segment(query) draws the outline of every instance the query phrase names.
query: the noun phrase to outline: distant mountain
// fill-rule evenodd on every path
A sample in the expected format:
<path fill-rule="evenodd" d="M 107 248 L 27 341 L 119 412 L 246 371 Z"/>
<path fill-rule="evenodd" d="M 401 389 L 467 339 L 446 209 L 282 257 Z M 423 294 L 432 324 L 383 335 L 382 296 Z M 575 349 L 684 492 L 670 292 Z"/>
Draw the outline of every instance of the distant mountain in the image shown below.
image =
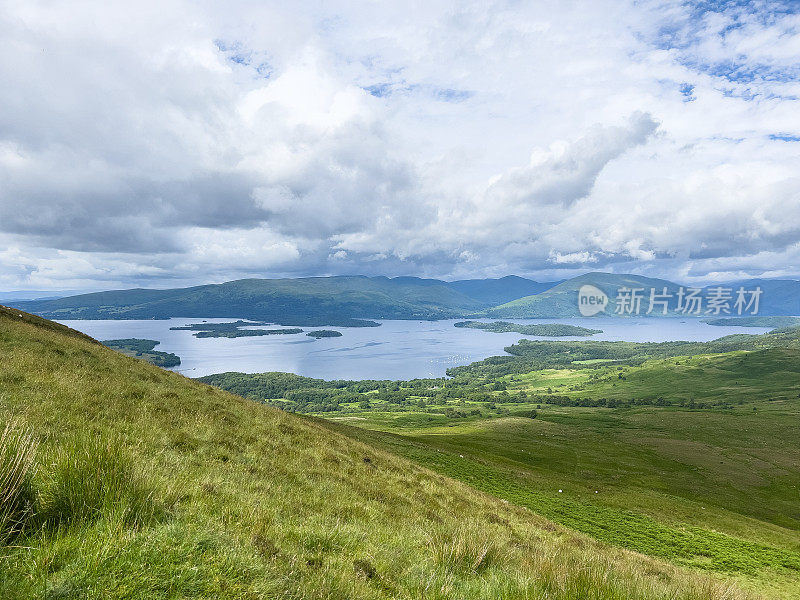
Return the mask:
<path fill-rule="evenodd" d="M 595 272 L 585 274 L 563 282 L 541 293 L 517 299 L 484 311 L 484 316 L 496 318 L 565 318 L 581 316 L 578 307 L 578 291 L 584 285 L 592 285 L 601 290 L 608 296 L 609 304 L 599 316 L 616 316 L 616 299 L 620 288 L 642 288 L 640 316 L 645 316 L 649 306 L 650 289 L 654 289 L 656 294 L 660 294 L 665 290 L 669 294 L 667 316 L 684 316 L 675 310 L 679 288 L 687 289 L 691 287 L 666 280 L 628 274 L 614 274 Z M 713 287 L 729 288 L 732 298 L 730 305 L 733 316 L 737 316 L 732 308 L 737 290 L 741 287 L 748 291 L 761 287 L 758 315 L 800 315 L 800 281 L 753 279 L 729 283 L 712 285 L 701 288 L 700 294 L 703 298 L 702 316 L 706 316 L 707 301 Z M 662 305 L 656 305 L 653 312 L 654 316 L 662 316 Z M 725 312 L 714 316 L 726 316 Z"/>
<path fill-rule="evenodd" d="M 138 289 L 102 292 L 49 300 L 14 303 L 16 307 L 55 319 L 140 319 L 182 317 L 235 317 L 289 324 L 302 324 L 307 320 L 320 325 L 328 320 L 332 326 L 345 319 L 361 318 L 406 319 L 437 319 L 467 315 L 486 307 L 487 303 L 471 298 L 441 281 L 407 277 L 398 278 L 350 276 L 289 279 L 248 279 L 218 284 L 166 290 Z"/>
<path fill-rule="evenodd" d="M 560 283 L 559 281 L 551 282 L 538 282 L 517 276 L 508 276 L 496 279 L 481 279 L 459 280 L 447 283 L 447 285 L 465 295 L 480 301 L 490 306 L 494 306 L 506 303 L 516 299 L 540 293 L 550 289 Z"/>
<path fill-rule="evenodd" d="M 606 293 L 609 299 L 609 304 L 601 316 L 614 316 L 617 291 L 620 287 L 643 288 L 647 291 L 648 298 L 642 300 L 642 316 L 648 307 L 650 289 L 654 288 L 660 293 L 665 286 L 668 293 L 676 293 L 680 285 L 669 281 L 635 275 L 621 275 L 597 272 L 592 272 L 567 280 L 541 293 L 517 299 L 485 311 L 486 317 L 499 318 L 565 318 L 581 316 L 578 307 L 578 291 L 584 285 L 592 285 Z"/>
<path fill-rule="evenodd" d="M 4 292 L 0 291 L 0 302 L 14 302 L 34 300 L 54 299 L 78 293 L 78 291 L 70 291 L 58 292 L 42 290 L 30 290 L 28 291 L 10 291 Z"/>

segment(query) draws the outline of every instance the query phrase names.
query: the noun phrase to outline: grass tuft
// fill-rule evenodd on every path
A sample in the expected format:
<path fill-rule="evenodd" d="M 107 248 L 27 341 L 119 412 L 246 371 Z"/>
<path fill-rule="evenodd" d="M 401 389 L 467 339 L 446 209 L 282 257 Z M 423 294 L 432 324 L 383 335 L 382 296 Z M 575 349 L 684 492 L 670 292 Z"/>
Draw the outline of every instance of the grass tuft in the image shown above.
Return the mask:
<path fill-rule="evenodd" d="M 0 543 L 4 543 L 23 530 L 34 511 L 36 496 L 32 481 L 35 468 L 35 462 L 38 443 L 29 430 L 18 426 L 12 421 L 7 423 L 0 438 Z"/>
<path fill-rule="evenodd" d="M 150 524 L 164 514 L 164 510 L 155 500 L 155 487 L 136 469 L 132 460 L 123 447 L 112 440 L 76 435 L 54 449 L 47 468 L 47 477 L 41 493 L 41 518 L 48 526 L 59 526 L 77 523 L 91 523 L 103 515 L 117 515 L 128 527 Z"/>
<path fill-rule="evenodd" d="M 481 527 L 462 524 L 454 529 L 438 528 L 429 534 L 427 544 L 432 556 L 435 565 L 453 573 L 480 573 L 493 564 L 503 562 L 503 552 L 499 544 L 486 535 L 486 529 Z"/>

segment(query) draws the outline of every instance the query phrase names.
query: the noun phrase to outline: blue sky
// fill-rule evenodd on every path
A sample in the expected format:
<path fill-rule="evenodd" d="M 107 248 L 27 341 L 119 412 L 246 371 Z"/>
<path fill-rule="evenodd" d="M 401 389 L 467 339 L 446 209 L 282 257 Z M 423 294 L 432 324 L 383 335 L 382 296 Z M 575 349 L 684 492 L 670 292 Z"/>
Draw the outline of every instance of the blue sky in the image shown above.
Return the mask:
<path fill-rule="evenodd" d="M 232 2 L 222 8 L 211 2 L 61 3 L 2 0 L 0 32 L 5 45 L 0 61 L 0 289 L 98 289 L 134 286 L 170 286 L 253 277 L 354 273 L 462 278 L 519 274 L 547 281 L 591 270 L 641 273 L 688 282 L 800 276 L 800 16 L 797 2 L 665 2 L 649 0 L 580 2 Z"/>

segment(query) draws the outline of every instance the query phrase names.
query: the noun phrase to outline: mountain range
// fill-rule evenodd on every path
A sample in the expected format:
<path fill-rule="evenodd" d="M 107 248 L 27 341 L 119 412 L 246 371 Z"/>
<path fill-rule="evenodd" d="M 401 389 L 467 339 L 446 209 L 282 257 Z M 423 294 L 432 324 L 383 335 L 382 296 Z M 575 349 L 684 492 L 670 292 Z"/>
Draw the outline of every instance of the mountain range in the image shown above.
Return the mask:
<path fill-rule="evenodd" d="M 619 288 L 638 288 L 642 290 L 640 316 L 644 316 L 649 307 L 649 290 L 669 294 L 667 316 L 680 316 L 675 304 L 681 285 L 667 280 L 628 274 L 614 274 L 594 272 L 559 282 L 538 282 L 513 275 L 501 278 L 448 281 L 410 277 L 331 276 L 288 279 L 249 279 L 177 289 L 133 289 L 91 293 L 52 299 L 10 302 L 12 306 L 53 319 L 143 319 L 181 317 L 213 317 L 242 318 L 291 325 L 358 325 L 357 319 L 440 319 L 470 317 L 507 318 L 567 318 L 580 316 L 577 300 L 580 288 L 590 284 L 607 295 L 608 304 L 600 316 L 615 316 Z M 800 315 L 800 280 L 751 279 L 725 284 L 732 294 L 729 313 L 702 312 L 701 316 L 736 316 L 733 302 L 737 288 L 761 289 L 758 315 Z M 716 284 L 702 288 L 700 294 L 706 298 L 713 293 Z M 660 305 L 652 314 L 661 315 Z"/>

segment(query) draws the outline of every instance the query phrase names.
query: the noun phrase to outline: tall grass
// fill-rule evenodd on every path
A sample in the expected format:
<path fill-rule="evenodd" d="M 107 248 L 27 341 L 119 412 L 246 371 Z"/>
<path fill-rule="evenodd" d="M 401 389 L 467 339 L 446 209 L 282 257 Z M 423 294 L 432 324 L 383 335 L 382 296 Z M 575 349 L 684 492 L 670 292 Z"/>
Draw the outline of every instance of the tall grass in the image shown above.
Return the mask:
<path fill-rule="evenodd" d="M 435 565 L 452 573 L 478 573 L 495 564 L 501 564 L 509 557 L 505 555 L 503 545 L 497 543 L 493 537 L 487 535 L 486 528 L 474 523 L 466 523 L 462 522 L 453 530 L 447 527 L 434 527 L 427 537 L 427 546 L 432 556 Z"/>
<path fill-rule="evenodd" d="M 23 529 L 34 510 L 36 496 L 32 481 L 38 443 L 29 430 L 18 426 L 13 422 L 7 422 L 0 439 L 0 543 L 4 543 Z"/>
<path fill-rule="evenodd" d="M 111 440 L 89 435 L 73 436 L 52 450 L 45 471 L 40 500 L 42 521 L 49 526 L 67 525 L 78 522 L 89 523 L 104 515 L 114 515 L 127 524 L 133 526 L 150 523 L 163 514 L 163 510 L 155 500 L 155 489 L 137 469 L 122 445 Z"/>

